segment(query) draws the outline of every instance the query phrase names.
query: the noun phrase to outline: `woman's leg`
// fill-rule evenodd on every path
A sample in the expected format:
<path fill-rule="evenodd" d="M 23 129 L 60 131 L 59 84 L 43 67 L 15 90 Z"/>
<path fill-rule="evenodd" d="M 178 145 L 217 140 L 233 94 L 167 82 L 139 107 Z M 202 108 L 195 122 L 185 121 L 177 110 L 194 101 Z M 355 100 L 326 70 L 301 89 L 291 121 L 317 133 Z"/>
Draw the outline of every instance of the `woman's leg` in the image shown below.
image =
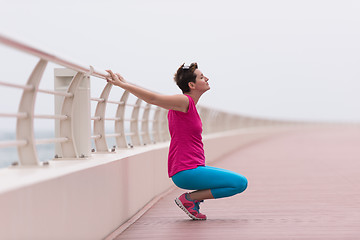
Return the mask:
<path fill-rule="evenodd" d="M 208 190 L 198 190 L 190 193 L 189 196 L 192 200 L 203 201 L 201 200 L 210 199 L 214 199 L 214 196 L 212 194 L 210 189 L 206 189 Z"/>
<path fill-rule="evenodd" d="M 227 170 L 219 168 L 207 166 L 200 166 L 194 169 L 182 171 L 174 175 L 172 179 L 177 186 L 184 189 L 193 190 L 198 190 L 190 194 L 190 197 L 194 200 L 200 201 L 205 199 L 218 198 L 228 197 L 242 192 L 247 188 L 247 179 L 243 176 L 237 173 Z"/>

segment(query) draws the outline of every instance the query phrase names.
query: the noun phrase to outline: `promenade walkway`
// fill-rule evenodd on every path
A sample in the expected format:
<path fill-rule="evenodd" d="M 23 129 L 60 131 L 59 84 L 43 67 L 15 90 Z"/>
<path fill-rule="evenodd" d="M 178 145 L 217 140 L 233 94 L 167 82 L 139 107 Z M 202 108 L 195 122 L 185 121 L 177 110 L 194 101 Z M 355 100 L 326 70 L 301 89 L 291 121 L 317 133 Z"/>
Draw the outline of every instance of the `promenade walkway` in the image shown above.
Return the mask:
<path fill-rule="evenodd" d="M 215 200 L 206 200 L 201 206 L 201 211 L 209 217 L 207 221 L 192 221 L 175 205 L 174 199 L 184 191 L 176 189 L 165 196 L 153 206 L 139 219 L 115 239 L 182 239 L 294 239 L 324 239 L 329 240 L 360 239 L 360 128 L 349 128 L 337 127 L 300 130 L 274 136 L 257 143 L 242 148 L 218 161 L 213 165 L 238 172 L 246 176 L 249 181 L 248 189 L 243 193 L 231 198 Z"/>

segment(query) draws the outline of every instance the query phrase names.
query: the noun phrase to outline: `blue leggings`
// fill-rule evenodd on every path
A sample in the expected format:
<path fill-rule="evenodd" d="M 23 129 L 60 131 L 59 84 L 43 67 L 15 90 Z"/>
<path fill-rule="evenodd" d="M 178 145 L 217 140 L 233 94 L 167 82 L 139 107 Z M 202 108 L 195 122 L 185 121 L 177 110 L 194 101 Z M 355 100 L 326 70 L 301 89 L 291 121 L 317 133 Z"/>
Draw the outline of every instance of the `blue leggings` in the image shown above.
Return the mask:
<path fill-rule="evenodd" d="M 247 187 L 247 179 L 243 176 L 237 173 L 227 170 L 219 168 L 207 166 L 199 166 L 194 169 L 186 170 L 179 172 L 172 177 L 173 182 L 180 188 L 191 190 L 203 190 L 210 189 L 212 194 L 214 198 L 222 198 L 227 197 L 243 192 Z"/>

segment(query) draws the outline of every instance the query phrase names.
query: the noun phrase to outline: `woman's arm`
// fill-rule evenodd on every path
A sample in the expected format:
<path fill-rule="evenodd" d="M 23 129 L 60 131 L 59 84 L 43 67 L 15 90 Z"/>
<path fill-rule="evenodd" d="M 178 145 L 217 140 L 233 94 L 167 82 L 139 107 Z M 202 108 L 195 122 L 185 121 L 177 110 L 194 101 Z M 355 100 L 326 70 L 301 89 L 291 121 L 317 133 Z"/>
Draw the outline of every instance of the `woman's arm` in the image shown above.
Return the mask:
<path fill-rule="evenodd" d="M 120 87 L 146 102 L 166 109 L 170 109 L 183 112 L 187 112 L 188 108 L 189 102 L 188 98 L 183 94 L 173 95 L 163 95 L 153 92 L 132 84 L 126 82 L 124 78 L 119 74 L 114 74 L 110 69 L 106 71 L 111 75 L 105 79 L 109 82 Z"/>

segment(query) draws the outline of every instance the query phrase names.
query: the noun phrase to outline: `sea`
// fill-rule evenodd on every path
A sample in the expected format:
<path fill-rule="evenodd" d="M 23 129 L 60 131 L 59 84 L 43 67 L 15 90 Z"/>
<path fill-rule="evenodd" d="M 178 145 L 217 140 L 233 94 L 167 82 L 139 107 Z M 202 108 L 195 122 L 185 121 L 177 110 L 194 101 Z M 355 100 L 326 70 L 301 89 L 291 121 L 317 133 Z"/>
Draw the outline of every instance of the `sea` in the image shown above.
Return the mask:
<path fill-rule="evenodd" d="M 13 164 L 19 163 L 19 159 L 16 147 L 9 147 L 7 148 L 0 148 L 0 168 L 5 168 L 10 166 Z M 55 154 L 55 145 L 53 144 L 42 144 L 44 145 L 40 145 L 36 146 L 37 151 L 39 159 L 42 162 L 47 161 L 54 158 Z M 0 141 L 13 141 L 17 138 L 14 132 L 1 131 L 0 134 Z M 36 132 L 35 135 L 36 138 L 54 138 L 54 134 L 53 131 L 42 131 L 40 132 Z"/>
<path fill-rule="evenodd" d="M 16 147 L 9 147 L 7 148 L 0 148 L 0 168 L 5 168 L 10 166 L 13 164 L 19 164 L 19 159 Z M 55 144 L 42 144 L 36 146 L 36 148 L 39 160 L 41 162 L 50 161 L 48 160 L 54 159 L 55 155 Z M 54 131 L 48 130 L 39 131 L 35 132 L 35 139 L 45 139 L 54 138 Z M 0 131 L 0 141 L 12 141 L 16 140 L 16 136 L 14 132 Z M 110 148 L 115 145 L 115 138 L 107 138 L 107 142 Z M 94 148 L 94 143 L 92 140 L 92 148 Z"/>

